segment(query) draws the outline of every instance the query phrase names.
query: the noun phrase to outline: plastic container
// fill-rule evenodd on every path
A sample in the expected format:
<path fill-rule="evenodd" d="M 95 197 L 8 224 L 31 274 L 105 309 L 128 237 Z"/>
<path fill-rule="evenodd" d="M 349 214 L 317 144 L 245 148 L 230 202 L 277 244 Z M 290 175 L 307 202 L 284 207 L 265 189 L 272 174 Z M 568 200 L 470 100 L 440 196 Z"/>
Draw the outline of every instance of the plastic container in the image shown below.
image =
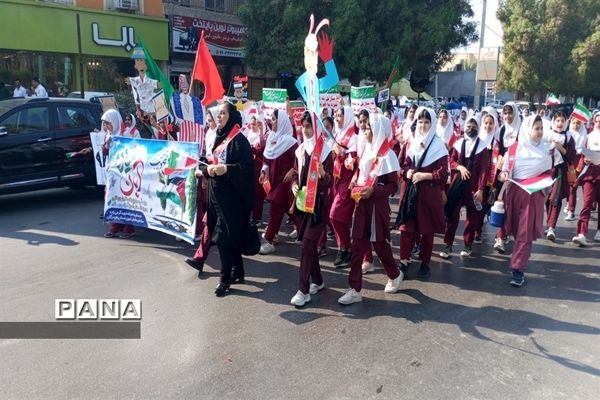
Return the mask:
<path fill-rule="evenodd" d="M 477 199 L 475 195 L 473 195 L 473 200 L 475 207 L 477 211 L 481 211 L 483 208 L 482 203 L 479 201 Z"/>
<path fill-rule="evenodd" d="M 499 228 L 504 226 L 505 211 L 504 207 L 504 203 L 501 201 L 496 201 L 492 207 L 491 206 L 489 221 L 490 225 L 494 226 Z"/>

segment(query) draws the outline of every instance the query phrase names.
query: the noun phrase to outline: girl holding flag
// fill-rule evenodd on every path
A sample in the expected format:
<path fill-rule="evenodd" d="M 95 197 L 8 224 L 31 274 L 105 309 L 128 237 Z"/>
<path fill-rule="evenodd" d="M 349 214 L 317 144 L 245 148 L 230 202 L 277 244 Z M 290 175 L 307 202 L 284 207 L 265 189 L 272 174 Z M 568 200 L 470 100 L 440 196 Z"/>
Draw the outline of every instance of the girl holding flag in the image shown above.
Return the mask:
<path fill-rule="evenodd" d="M 552 118 L 552 129 L 550 133 L 550 144 L 554 147 L 553 158 L 553 177 L 555 181 L 552 187 L 547 203 L 547 220 L 548 230 L 546 235 L 548 240 L 555 241 L 555 229 L 562 206 L 562 201 L 568 196 L 568 183 L 567 176 L 568 164 L 573 162 L 576 156 L 575 143 L 574 139 L 568 135 L 565 129 L 566 121 L 566 115 L 561 111 L 557 111 Z"/>
<path fill-rule="evenodd" d="M 329 211 L 328 196 L 329 188 L 332 183 L 333 159 L 330 157 L 331 149 L 322 135 L 315 134 L 316 115 L 309 112 L 304 112 L 301 118 L 303 141 L 296 149 L 296 166 L 298 174 L 291 188 L 295 199 L 295 214 L 299 215 L 302 220 L 298 233 L 298 239 L 302 244 L 299 275 L 299 290 L 291 300 L 291 304 L 300 307 L 304 305 L 311 300 L 311 295 L 314 295 L 325 287 L 320 269 L 318 251 L 318 244 L 325 230 L 327 222 L 326 216 Z"/>
<path fill-rule="evenodd" d="M 593 118 L 594 124 L 594 130 L 587 136 L 587 142 L 585 147 L 590 154 L 596 155 L 593 160 L 586 156 L 580 158 L 579 169 L 582 171 L 579 180 L 583 188 L 583 205 L 577 226 L 577 235 L 572 239 L 574 243 L 583 246 L 587 245 L 586 235 L 588 231 L 589 221 L 594 202 L 600 202 L 600 163 L 598 163 L 600 156 L 600 113 L 596 113 Z M 600 241 L 600 219 L 599 217 L 597 231 L 594 237 L 594 241 Z"/>
<path fill-rule="evenodd" d="M 445 228 L 443 197 L 442 193 L 446 186 L 448 174 L 448 152 L 445 145 L 436 135 L 436 117 L 433 110 L 423 107 L 419 107 L 416 112 L 417 123 L 415 135 L 411 141 L 401 167 L 402 177 L 405 183 L 405 187 L 400 206 L 400 229 L 401 233 L 400 242 L 400 268 L 404 271 L 408 270 L 409 261 L 415 241 L 420 237 L 420 258 L 422 262 L 417 276 L 422 279 L 430 278 L 430 269 L 429 265 L 433 249 L 433 241 L 434 233 L 444 234 Z"/>
<path fill-rule="evenodd" d="M 517 287 L 521 286 L 525 283 L 524 271 L 531 254 L 532 242 L 542 236 L 544 212 L 545 190 L 535 190 L 539 188 L 541 182 L 550 180 L 552 167 L 551 146 L 543 137 L 543 124 L 541 116 L 535 116 L 526 121 L 519 137 L 519 141 L 514 143 L 508 150 L 508 160 L 504 164 L 499 179 L 503 182 L 512 179 L 521 184 L 519 185 L 512 183 L 508 185 L 503 197 L 505 205 L 505 225 L 507 233 L 514 235 L 515 240 L 510 265 L 512 274 L 511 285 Z"/>
<path fill-rule="evenodd" d="M 397 266 L 394 260 L 390 240 L 390 214 L 389 197 L 395 193 L 398 187 L 397 172 L 400 168 L 396 155 L 390 147 L 391 127 L 390 121 L 381 114 L 372 113 L 369 118 L 369 124 L 365 131 L 366 135 L 365 149 L 360 159 L 358 170 L 351 183 L 351 196 L 357 202 L 352 227 L 352 241 L 350 271 L 348 282 L 350 287 L 338 301 L 340 304 L 347 305 L 362 301 L 361 291 L 362 287 L 362 270 L 361 266 L 365 250 L 372 245 L 380 260 L 388 277 L 388 281 L 384 289 L 385 293 L 394 293 L 398 291 L 404 276 Z"/>
<path fill-rule="evenodd" d="M 264 241 L 259 252 L 264 255 L 273 253 L 275 249 L 273 242 L 282 222 L 285 213 L 289 211 L 293 201 L 291 190 L 291 182 L 294 175 L 295 152 L 298 146 L 297 141 L 294 136 L 294 131 L 289 117 L 285 110 L 274 110 L 272 117 L 272 130 L 268 137 L 263 154 L 264 162 L 261 173 L 261 181 L 264 185 L 268 182 L 269 191 L 266 198 L 270 203 L 270 210 L 267 228 L 263 236 Z"/>
<path fill-rule="evenodd" d="M 355 171 L 355 165 L 357 161 L 357 147 L 358 137 L 356 133 L 352 108 L 348 106 L 344 107 L 336 111 L 335 118 L 336 123 L 335 134 L 336 143 L 333 145 L 334 161 L 333 173 L 334 181 L 333 191 L 334 197 L 329 217 L 335 233 L 339 250 L 333 265 L 337 268 L 346 267 L 350 264 L 351 252 L 350 226 L 355 204 L 350 195 L 349 186 Z"/>

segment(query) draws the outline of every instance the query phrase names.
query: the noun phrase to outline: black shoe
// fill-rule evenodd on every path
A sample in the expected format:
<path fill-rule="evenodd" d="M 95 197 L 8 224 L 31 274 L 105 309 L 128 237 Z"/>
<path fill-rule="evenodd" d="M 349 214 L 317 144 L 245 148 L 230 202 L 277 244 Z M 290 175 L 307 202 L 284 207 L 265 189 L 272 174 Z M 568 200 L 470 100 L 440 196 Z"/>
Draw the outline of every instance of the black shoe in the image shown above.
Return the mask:
<path fill-rule="evenodd" d="M 245 283 L 245 279 L 244 275 L 239 275 L 241 276 L 232 276 L 230 280 L 230 285 L 237 284 L 243 284 Z"/>
<path fill-rule="evenodd" d="M 231 286 L 221 283 L 216 287 L 214 292 L 217 297 L 223 297 L 229 291 L 230 287 Z"/>
<path fill-rule="evenodd" d="M 205 264 L 201 261 L 193 258 L 188 258 L 184 261 L 193 268 L 201 272 L 203 271 L 203 264 Z"/>
<path fill-rule="evenodd" d="M 428 279 L 431 275 L 430 267 L 427 264 L 423 263 L 422 263 L 418 271 L 417 276 L 420 279 Z"/>
<path fill-rule="evenodd" d="M 402 272 L 404 276 L 404 280 L 410 279 L 408 277 L 408 273 L 410 264 L 403 264 L 402 261 L 399 265 L 399 267 Z"/>
<path fill-rule="evenodd" d="M 338 250 L 336 257 L 333 264 L 335 268 L 336 267 L 337 268 L 342 261 L 342 253 L 344 253 L 340 250 Z"/>
<path fill-rule="evenodd" d="M 317 251 L 319 259 L 320 258 L 325 257 L 327 254 L 327 248 L 325 247 L 321 248 L 320 247 Z"/>
<path fill-rule="evenodd" d="M 420 245 L 416 244 L 415 244 L 412 250 L 412 255 L 418 255 L 420 252 Z"/>
<path fill-rule="evenodd" d="M 336 268 L 344 268 L 349 266 L 351 261 L 351 252 L 347 250 L 343 250 L 340 257 L 340 262 L 337 266 L 336 264 Z"/>

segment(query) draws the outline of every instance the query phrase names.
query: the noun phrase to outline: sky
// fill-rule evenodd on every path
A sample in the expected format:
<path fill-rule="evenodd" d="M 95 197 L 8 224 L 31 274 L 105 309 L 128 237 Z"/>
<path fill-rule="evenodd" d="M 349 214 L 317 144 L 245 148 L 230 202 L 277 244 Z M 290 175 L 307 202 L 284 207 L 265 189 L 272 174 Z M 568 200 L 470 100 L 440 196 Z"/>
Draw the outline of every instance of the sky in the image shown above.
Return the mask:
<path fill-rule="evenodd" d="M 486 27 L 483 47 L 500 47 L 502 44 L 502 28 L 500 22 L 496 19 L 496 14 L 498 6 L 498 0 L 487 0 L 486 17 Z M 469 0 L 473 9 L 474 16 L 470 21 L 476 22 L 478 33 L 481 33 L 481 23 L 483 0 Z M 478 53 L 479 41 L 477 41 L 469 46 L 455 49 L 455 52 L 463 53 L 462 52 Z"/>

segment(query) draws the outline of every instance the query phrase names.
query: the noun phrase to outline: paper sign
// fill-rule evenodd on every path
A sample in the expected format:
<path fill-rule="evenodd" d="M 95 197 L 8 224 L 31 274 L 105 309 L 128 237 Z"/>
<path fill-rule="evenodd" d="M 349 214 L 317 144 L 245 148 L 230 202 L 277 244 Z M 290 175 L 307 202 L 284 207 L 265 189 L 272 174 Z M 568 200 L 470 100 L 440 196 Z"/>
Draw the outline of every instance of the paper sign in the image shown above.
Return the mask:
<path fill-rule="evenodd" d="M 262 88 L 263 111 L 265 118 L 270 119 L 275 109 L 286 110 L 287 93 L 287 89 Z"/>
<path fill-rule="evenodd" d="M 101 105 L 103 113 L 111 109 L 114 109 L 118 111 L 118 107 L 117 106 L 115 97 L 111 95 L 112 96 L 99 96 L 98 99 Z"/>
<path fill-rule="evenodd" d="M 359 113 L 363 108 L 369 110 L 375 107 L 375 86 L 364 86 L 362 87 L 351 87 L 351 104 L 353 111 L 355 115 Z"/>
<path fill-rule="evenodd" d="M 168 117 L 170 113 L 165 100 L 164 91 L 160 91 L 152 97 L 152 100 L 154 107 L 156 115 L 156 120 L 159 122 L 163 120 Z"/>

